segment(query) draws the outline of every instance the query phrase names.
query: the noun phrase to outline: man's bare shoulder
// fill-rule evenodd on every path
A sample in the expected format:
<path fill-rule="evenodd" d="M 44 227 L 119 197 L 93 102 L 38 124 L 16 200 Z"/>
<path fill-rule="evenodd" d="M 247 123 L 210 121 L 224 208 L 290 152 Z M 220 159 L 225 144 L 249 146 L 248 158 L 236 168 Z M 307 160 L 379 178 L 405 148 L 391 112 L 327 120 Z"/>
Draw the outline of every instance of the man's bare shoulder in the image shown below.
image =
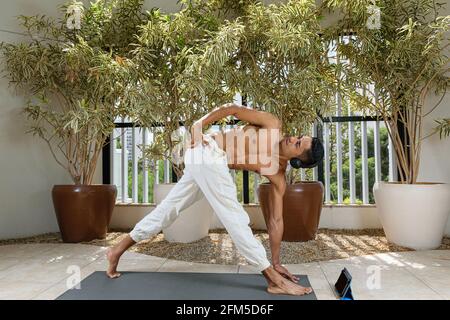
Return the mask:
<path fill-rule="evenodd" d="M 284 170 L 280 168 L 281 170 L 278 171 L 278 173 L 270 175 L 264 175 L 270 182 L 278 187 L 280 187 L 284 188 L 286 185 L 286 181 L 285 172 Z"/>

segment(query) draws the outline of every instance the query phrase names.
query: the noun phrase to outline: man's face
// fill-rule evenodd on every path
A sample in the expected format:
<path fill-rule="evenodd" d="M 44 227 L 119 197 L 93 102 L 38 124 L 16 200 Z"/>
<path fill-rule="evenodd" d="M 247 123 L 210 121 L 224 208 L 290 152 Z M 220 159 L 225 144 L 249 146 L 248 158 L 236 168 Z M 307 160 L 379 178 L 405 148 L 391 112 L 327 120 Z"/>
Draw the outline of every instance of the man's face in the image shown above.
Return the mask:
<path fill-rule="evenodd" d="M 302 160 L 302 154 L 307 150 L 311 148 L 312 139 L 310 136 L 302 135 L 298 137 L 290 136 L 286 136 L 281 140 L 280 145 L 280 152 L 285 156 L 290 159 L 294 157 L 298 157 Z"/>

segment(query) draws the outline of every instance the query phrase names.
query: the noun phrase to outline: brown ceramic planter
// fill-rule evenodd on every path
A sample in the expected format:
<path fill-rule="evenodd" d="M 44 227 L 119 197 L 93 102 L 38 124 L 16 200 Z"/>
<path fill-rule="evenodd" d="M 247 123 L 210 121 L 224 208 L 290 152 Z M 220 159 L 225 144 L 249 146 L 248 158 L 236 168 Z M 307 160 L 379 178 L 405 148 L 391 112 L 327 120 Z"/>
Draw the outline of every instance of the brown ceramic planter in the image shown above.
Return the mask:
<path fill-rule="evenodd" d="M 307 241 L 315 239 L 319 223 L 323 199 L 323 186 L 321 182 L 312 181 L 314 182 L 304 182 L 288 185 L 286 186 L 286 190 L 283 201 L 283 213 L 284 231 L 282 241 L 298 242 Z M 258 193 L 260 205 L 267 226 L 270 209 L 270 201 L 269 194 L 272 186 L 268 183 L 264 183 L 259 186 Z"/>
<path fill-rule="evenodd" d="M 55 185 L 52 190 L 52 197 L 55 211 L 63 242 L 75 243 L 79 242 L 105 238 L 108 226 L 110 222 L 115 203 L 117 193 L 117 189 L 115 185 Z"/>

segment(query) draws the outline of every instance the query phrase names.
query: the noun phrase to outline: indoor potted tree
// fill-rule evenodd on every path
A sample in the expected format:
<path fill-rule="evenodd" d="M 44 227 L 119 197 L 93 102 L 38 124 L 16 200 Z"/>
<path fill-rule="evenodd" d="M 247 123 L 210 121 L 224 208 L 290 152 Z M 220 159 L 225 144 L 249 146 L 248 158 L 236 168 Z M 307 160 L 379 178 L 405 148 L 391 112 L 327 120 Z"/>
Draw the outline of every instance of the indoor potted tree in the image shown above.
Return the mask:
<path fill-rule="evenodd" d="M 227 29 L 228 37 L 221 33 L 219 41 L 213 42 L 208 49 L 209 65 L 216 66 L 211 72 L 221 72 L 228 89 L 233 92 L 239 92 L 245 95 L 247 101 L 254 107 L 277 115 L 283 122 L 283 133 L 294 135 L 311 132 L 311 125 L 316 119 L 318 113 L 323 114 L 331 107 L 333 87 L 335 81 L 334 73 L 326 58 L 327 52 L 321 37 L 320 16 L 314 1 L 290 1 L 286 3 L 266 5 L 255 1 L 243 1 L 237 8 L 224 6 L 236 17 Z M 304 182 L 297 181 L 299 170 L 290 168 L 287 175 L 287 187 L 284 199 L 284 230 L 283 241 L 304 241 L 314 239 L 317 231 L 323 199 L 323 185 L 316 181 Z M 269 192 L 271 187 L 270 183 L 261 183 L 258 193 L 260 205 L 267 223 L 269 212 Z"/>
<path fill-rule="evenodd" d="M 32 123 L 29 132 L 42 138 L 48 145 L 57 163 L 67 171 L 73 181 L 73 185 L 55 185 L 52 190 L 53 202 L 63 242 L 79 242 L 105 237 L 115 201 L 117 191 L 115 185 L 96 185 L 92 184 L 98 158 L 108 136 L 113 132 L 115 117 L 126 114 L 126 107 L 132 103 L 134 95 L 127 85 L 133 75 L 129 72 L 131 63 L 123 54 L 128 50 L 127 46 L 133 35 L 128 34 L 134 25 L 142 24 L 145 17 L 141 13 L 141 1 L 108 1 L 98 0 L 85 9 L 80 2 L 72 2 L 62 8 L 64 19 L 58 20 L 42 16 L 20 16 L 21 23 L 30 38 L 27 43 L 2 43 L 0 50 L 3 55 L 6 73 L 13 85 L 22 89 L 31 99 L 23 111 Z M 67 21 L 74 12 L 79 15 L 80 23 L 71 28 Z M 124 18 L 131 15 L 134 19 Z"/>
<path fill-rule="evenodd" d="M 440 245 L 450 210 L 450 186 L 442 182 L 418 182 L 422 142 L 424 138 L 422 127 L 424 119 L 437 105 L 429 111 L 424 110 L 426 99 L 433 88 L 437 94 L 444 94 L 449 83 L 447 50 L 450 16 L 439 16 L 442 5 L 431 0 L 398 2 L 394 1 L 376 1 L 381 10 L 379 28 L 368 27 L 367 3 L 359 2 L 355 4 L 344 0 L 330 2 L 330 7 L 341 9 L 342 17 L 329 33 L 332 38 L 345 31 L 351 31 L 353 35 L 348 42 L 340 42 L 337 47 L 339 54 L 350 62 L 346 65 L 341 66 L 349 85 L 361 89 L 343 92 L 356 106 L 374 111 L 384 120 L 394 147 L 397 160 L 399 183 L 380 182 L 374 185 L 374 193 L 379 216 L 388 240 L 396 244 L 415 249 L 434 249 Z M 445 133 L 445 122 L 441 122 L 441 130 Z"/>
<path fill-rule="evenodd" d="M 183 174 L 182 151 L 178 148 L 184 145 L 183 132 L 189 132 L 190 125 L 208 110 L 228 99 L 228 94 L 221 89 L 221 82 L 208 78 L 208 87 L 205 82 L 193 76 L 193 69 L 202 65 L 202 50 L 213 34 L 219 30 L 219 22 L 205 1 L 183 1 L 183 6 L 180 12 L 173 14 L 165 14 L 158 10 L 152 10 L 149 14 L 149 22 L 141 26 L 133 54 L 135 71 L 138 76 L 136 86 L 142 94 L 143 100 L 132 109 L 132 116 L 136 123 L 148 128 L 153 128 L 154 138 L 153 143 L 142 148 L 144 157 L 149 159 L 148 163 L 155 164 L 157 160 L 169 160 L 175 174 L 179 180 Z M 180 217 L 169 227 L 163 230 L 166 241 L 187 243 L 198 240 L 208 235 L 213 211 L 205 197 L 180 213 Z M 155 184 L 155 199 L 156 205 L 161 202 L 175 184 Z M 160 126 L 162 130 L 153 127 Z"/>

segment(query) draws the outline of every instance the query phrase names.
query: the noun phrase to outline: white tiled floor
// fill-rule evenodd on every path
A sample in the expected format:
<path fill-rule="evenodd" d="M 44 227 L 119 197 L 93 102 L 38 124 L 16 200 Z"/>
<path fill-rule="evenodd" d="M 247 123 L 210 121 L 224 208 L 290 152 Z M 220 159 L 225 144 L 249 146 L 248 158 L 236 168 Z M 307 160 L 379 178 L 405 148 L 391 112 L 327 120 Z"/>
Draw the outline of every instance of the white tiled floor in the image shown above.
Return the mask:
<path fill-rule="evenodd" d="M 353 276 L 352 289 L 356 299 L 450 299 L 450 250 L 437 250 L 433 251 L 424 251 L 380 254 L 329 261 L 292 265 L 285 266 L 294 274 L 307 274 L 318 299 L 336 299 L 333 288 L 342 269 L 346 267 Z M 107 248 L 77 244 L 30 244 L 0 246 L 0 299 L 54 299 L 77 283 L 73 281 L 74 270 L 79 270 L 81 280 L 95 271 L 104 271 L 106 267 L 105 252 Z M 131 252 L 127 252 L 120 262 L 119 269 L 123 271 L 189 272 L 257 273 L 252 267 L 243 265 L 238 266 L 191 263 L 160 258 Z"/>

